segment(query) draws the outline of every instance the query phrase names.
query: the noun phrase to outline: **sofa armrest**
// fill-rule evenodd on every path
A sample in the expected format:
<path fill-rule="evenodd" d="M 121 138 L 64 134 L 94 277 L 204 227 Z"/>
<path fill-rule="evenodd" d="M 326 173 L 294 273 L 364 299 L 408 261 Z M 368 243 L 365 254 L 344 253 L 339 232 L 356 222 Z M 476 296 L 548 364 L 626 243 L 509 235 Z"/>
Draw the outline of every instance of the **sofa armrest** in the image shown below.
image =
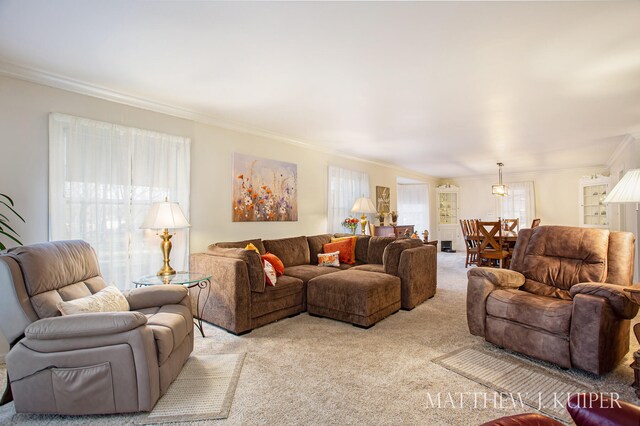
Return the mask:
<path fill-rule="evenodd" d="M 127 292 L 125 296 L 129 304 L 131 310 L 136 310 L 173 304 L 185 304 L 184 300 L 189 300 L 188 295 L 188 291 L 186 287 L 178 285 L 159 285 L 155 286 L 149 286 L 133 289 Z"/>
<path fill-rule="evenodd" d="M 407 249 L 402 251 L 398 268 L 398 275 L 401 280 L 401 308 L 409 310 L 431 297 L 435 295 L 437 284 L 437 252 L 436 247 L 429 245 L 424 245 L 420 247 Z"/>
<path fill-rule="evenodd" d="M 391 275 L 399 276 L 399 264 L 401 255 L 404 250 L 414 248 L 421 247 L 423 244 L 421 240 L 415 239 L 408 239 L 396 239 L 385 247 L 383 254 L 383 262 L 384 272 Z"/>
<path fill-rule="evenodd" d="M 98 313 L 91 313 L 71 315 L 59 317 L 45 318 L 37 321 L 29 325 L 25 330 L 25 337 L 30 339 L 41 340 L 52 340 L 69 338 L 88 337 L 107 335 L 129 331 L 146 324 L 147 320 L 144 314 L 137 312 L 102 312 Z"/>
<path fill-rule="evenodd" d="M 573 285 L 570 290 L 571 297 L 575 297 L 577 294 L 581 294 L 602 297 L 608 300 L 615 314 L 622 319 L 633 319 L 638 312 L 639 305 L 632 301 L 627 292 L 624 291 L 625 286 L 615 285 L 617 284 L 601 283 L 586 282 Z"/>
<path fill-rule="evenodd" d="M 483 278 L 487 280 L 496 287 L 515 288 L 519 288 L 525 283 L 525 279 L 524 275 L 516 271 L 505 269 L 503 269 L 484 267 L 471 268 L 467 273 L 468 278 L 475 277 Z"/>
<path fill-rule="evenodd" d="M 248 275 L 250 282 L 251 291 L 262 293 L 265 291 L 265 286 L 266 284 L 264 270 L 261 258 L 255 251 L 235 248 L 224 248 L 213 246 L 209 246 L 207 250 L 207 254 L 228 258 L 237 259 L 241 260 L 246 263 Z"/>
<path fill-rule="evenodd" d="M 469 329 L 472 335 L 485 336 L 486 310 L 486 301 L 491 292 L 499 288 L 518 288 L 523 285 L 525 281 L 525 277 L 521 274 L 515 271 L 483 267 L 478 267 L 469 270 L 467 274 L 468 278 L 467 297 L 467 320 Z"/>
<path fill-rule="evenodd" d="M 243 260 L 235 258 L 218 256 L 207 253 L 198 253 L 190 255 L 190 264 L 192 269 L 212 276 L 209 296 L 205 305 L 201 307 L 200 316 L 204 320 L 237 334 L 247 331 L 251 329 L 251 290 L 247 264 Z"/>

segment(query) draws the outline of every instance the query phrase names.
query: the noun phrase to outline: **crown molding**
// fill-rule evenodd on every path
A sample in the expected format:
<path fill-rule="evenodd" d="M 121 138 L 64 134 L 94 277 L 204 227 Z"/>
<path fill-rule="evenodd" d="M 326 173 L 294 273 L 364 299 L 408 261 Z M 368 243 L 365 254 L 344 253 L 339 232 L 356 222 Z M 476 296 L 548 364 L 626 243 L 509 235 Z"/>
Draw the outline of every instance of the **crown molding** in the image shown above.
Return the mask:
<path fill-rule="evenodd" d="M 211 116 L 187 108 L 171 105 L 122 92 L 115 91 L 107 88 L 38 69 L 0 61 L 0 76 L 4 76 L 80 94 L 134 107 L 229 130 L 275 140 L 318 152 L 336 156 L 350 160 L 366 163 L 394 170 L 403 174 L 409 174 L 420 177 L 426 180 L 435 182 L 438 178 L 388 162 L 360 158 L 317 146 L 316 144 L 255 127 L 221 120 Z"/>
<path fill-rule="evenodd" d="M 607 168 L 610 169 L 613 165 L 619 158 L 626 149 L 634 142 L 640 142 L 640 133 L 634 133 L 632 134 L 627 134 L 619 144 L 609 158 L 606 163 Z"/>

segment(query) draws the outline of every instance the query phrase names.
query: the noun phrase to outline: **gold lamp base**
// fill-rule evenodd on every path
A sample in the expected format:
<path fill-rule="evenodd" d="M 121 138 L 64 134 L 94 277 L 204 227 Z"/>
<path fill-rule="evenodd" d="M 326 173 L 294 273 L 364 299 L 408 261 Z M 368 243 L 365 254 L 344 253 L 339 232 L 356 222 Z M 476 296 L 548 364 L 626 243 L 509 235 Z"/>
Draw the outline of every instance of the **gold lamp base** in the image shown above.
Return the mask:
<path fill-rule="evenodd" d="M 168 230 L 169 229 L 165 228 L 162 234 L 159 234 L 162 240 L 161 244 L 161 248 L 164 257 L 163 262 L 163 267 L 158 271 L 157 275 L 164 277 L 177 274 L 176 272 L 170 265 L 170 252 L 172 248 L 172 244 L 170 240 L 173 235 L 169 234 Z"/>
<path fill-rule="evenodd" d="M 362 235 L 366 235 L 366 226 L 368 222 L 367 219 L 366 215 L 363 213 L 361 217 L 360 224 L 361 222 L 361 233 Z"/>

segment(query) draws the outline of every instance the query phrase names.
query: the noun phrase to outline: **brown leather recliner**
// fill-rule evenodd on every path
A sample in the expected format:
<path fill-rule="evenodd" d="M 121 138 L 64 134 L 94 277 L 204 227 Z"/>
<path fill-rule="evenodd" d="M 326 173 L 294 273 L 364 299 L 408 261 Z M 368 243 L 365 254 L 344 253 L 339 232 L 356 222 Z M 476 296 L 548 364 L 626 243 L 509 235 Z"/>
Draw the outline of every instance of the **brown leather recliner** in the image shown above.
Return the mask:
<path fill-rule="evenodd" d="M 542 226 L 532 229 L 524 229 L 519 232 L 510 270 L 487 268 L 475 268 L 468 271 L 467 318 L 470 332 L 496 345 L 554 363 L 565 368 L 579 368 L 599 375 L 611 371 L 629 350 L 630 320 L 638 313 L 638 306 L 631 302 L 623 288 L 632 284 L 634 265 L 634 235 L 626 232 L 611 232 L 607 230 L 557 226 Z"/>
<path fill-rule="evenodd" d="M 141 288 L 125 293 L 131 312 L 94 313 L 60 316 L 56 303 L 91 295 L 106 287 L 93 249 L 84 241 L 60 241 L 15 248 L 0 256 L 0 329 L 12 346 L 6 357 L 7 369 L 17 412 L 71 414 L 97 414 L 150 411 L 178 374 L 193 349 L 193 323 L 190 299 L 185 287 L 172 285 Z"/>

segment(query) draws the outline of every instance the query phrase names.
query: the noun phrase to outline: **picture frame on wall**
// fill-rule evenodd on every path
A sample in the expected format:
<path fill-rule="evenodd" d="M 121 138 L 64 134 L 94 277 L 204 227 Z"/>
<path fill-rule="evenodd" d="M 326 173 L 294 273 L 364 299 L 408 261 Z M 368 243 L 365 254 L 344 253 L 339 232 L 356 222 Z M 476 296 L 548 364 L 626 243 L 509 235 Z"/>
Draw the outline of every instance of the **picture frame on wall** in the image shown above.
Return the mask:
<path fill-rule="evenodd" d="M 388 187 L 376 186 L 376 207 L 378 213 L 390 213 L 390 188 Z"/>
<path fill-rule="evenodd" d="M 298 221 L 297 189 L 297 164 L 237 153 L 233 153 L 233 179 L 232 222 L 278 221 Z"/>

